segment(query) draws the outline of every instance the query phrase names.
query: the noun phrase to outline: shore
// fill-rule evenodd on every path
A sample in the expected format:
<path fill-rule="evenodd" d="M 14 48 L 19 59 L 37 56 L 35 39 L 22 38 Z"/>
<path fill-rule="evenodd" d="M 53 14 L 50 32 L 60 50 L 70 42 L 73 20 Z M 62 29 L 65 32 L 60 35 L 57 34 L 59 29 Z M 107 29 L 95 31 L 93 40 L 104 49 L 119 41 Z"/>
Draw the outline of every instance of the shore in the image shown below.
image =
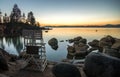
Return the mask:
<path fill-rule="evenodd" d="M 35 71 L 31 70 L 21 69 L 21 68 L 20 64 L 22 64 L 18 62 L 20 61 L 15 61 L 17 62 L 12 62 L 8 63 L 9 67 L 9 71 L 7 71 L 0 73 L 0 77 L 53 77 L 53 75 L 51 71 L 52 67 L 57 64 L 59 63 L 56 62 L 52 62 L 48 61 L 48 64 L 44 72 Z M 82 76 L 82 77 L 86 77 L 86 76 L 83 70 L 83 64 L 79 65 L 81 64 L 77 65 L 76 65 L 78 69 L 79 69 Z M 1 76 L 4 75 L 6 76 Z M 64 63 L 66 63 L 65 61 Z"/>

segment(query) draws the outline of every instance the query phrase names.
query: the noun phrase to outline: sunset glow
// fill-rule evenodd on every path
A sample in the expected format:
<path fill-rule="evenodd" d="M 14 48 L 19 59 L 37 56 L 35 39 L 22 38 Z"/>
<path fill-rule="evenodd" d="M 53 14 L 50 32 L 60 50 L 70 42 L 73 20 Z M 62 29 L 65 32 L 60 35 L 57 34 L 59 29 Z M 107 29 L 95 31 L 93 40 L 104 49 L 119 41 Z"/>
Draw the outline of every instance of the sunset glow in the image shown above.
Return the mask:
<path fill-rule="evenodd" d="M 11 12 L 14 4 L 18 4 L 19 8 L 20 8 L 22 13 L 26 13 L 25 14 L 27 18 L 27 13 L 32 10 L 36 19 L 36 21 L 41 22 L 39 23 L 43 26 L 49 25 L 53 26 L 66 25 L 97 25 L 114 24 L 120 24 L 120 0 L 0 0 L 0 7 L 2 14 L 7 13 L 9 16 Z"/>

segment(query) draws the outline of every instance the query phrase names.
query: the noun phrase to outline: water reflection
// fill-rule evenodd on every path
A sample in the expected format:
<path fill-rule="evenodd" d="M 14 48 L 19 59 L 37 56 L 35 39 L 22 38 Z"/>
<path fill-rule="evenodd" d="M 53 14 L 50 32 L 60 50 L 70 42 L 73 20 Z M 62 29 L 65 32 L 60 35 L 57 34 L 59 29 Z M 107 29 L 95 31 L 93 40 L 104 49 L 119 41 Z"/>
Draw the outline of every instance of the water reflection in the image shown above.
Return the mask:
<path fill-rule="evenodd" d="M 22 37 L 11 37 L 13 38 L 9 37 L 1 37 L 0 40 L 0 48 L 4 49 L 10 53 L 11 54 L 17 54 L 18 55 L 23 48 L 23 42 Z"/>
<path fill-rule="evenodd" d="M 46 52 L 47 58 L 48 60 L 57 61 L 61 61 L 61 59 L 72 58 L 74 57 L 66 54 L 68 53 L 67 50 L 67 45 L 72 45 L 70 44 L 64 40 L 67 40 L 73 38 L 77 36 L 82 36 L 82 37 L 87 39 L 87 42 L 89 42 L 95 39 L 99 39 L 98 40 L 107 35 L 110 35 L 117 38 L 120 38 L 120 28 L 53 28 L 53 29 L 48 31 L 47 34 L 44 30 L 43 35 L 44 42 L 46 43 L 45 47 L 46 45 Z M 11 37 L 13 38 L 7 37 L 3 37 L 1 38 L 0 39 L 0 48 L 4 49 L 10 53 L 12 54 L 16 54 L 19 55 L 19 54 L 23 48 L 24 46 L 23 41 L 24 41 L 22 37 Z M 48 44 L 48 40 L 52 38 L 54 37 L 58 39 L 58 46 L 59 46 L 57 50 L 53 50 Z M 62 40 L 65 42 L 60 42 Z M 97 33 L 96 31 L 97 29 Z"/>

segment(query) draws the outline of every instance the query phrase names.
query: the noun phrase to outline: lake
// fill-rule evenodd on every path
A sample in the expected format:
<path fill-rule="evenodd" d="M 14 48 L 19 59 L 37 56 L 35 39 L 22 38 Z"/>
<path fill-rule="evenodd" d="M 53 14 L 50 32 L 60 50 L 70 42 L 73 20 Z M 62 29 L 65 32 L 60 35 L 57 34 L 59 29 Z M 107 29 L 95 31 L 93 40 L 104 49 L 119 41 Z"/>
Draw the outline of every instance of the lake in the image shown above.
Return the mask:
<path fill-rule="evenodd" d="M 87 42 L 89 42 L 95 39 L 101 40 L 100 39 L 105 36 L 110 35 L 117 38 L 120 38 L 120 28 L 52 28 L 54 29 L 47 31 L 49 32 L 43 31 L 43 37 L 45 43 L 46 43 L 45 47 L 46 45 L 46 51 L 47 59 L 53 61 L 61 61 L 62 59 L 66 59 L 67 53 L 67 45 L 71 45 L 65 40 L 71 39 L 75 37 L 80 36 L 87 39 Z M 22 50 L 24 46 L 23 41 L 24 41 L 23 37 L 19 36 L 21 37 L 14 37 L 10 38 L 8 37 L 4 37 L 0 38 L 0 48 L 4 49 L 11 54 L 14 54 L 19 55 L 19 54 Z M 54 37 L 57 38 L 59 42 L 58 44 L 59 46 L 57 50 L 52 49 L 48 44 L 48 40 Z M 65 41 L 61 42 L 59 41 L 63 40 Z"/>

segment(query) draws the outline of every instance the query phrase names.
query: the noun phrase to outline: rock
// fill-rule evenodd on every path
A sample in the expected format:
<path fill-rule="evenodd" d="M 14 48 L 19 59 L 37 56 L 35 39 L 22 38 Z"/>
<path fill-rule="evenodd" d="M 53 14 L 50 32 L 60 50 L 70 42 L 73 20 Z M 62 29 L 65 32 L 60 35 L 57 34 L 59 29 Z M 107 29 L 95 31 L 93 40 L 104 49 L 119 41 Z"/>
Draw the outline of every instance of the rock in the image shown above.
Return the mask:
<path fill-rule="evenodd" d="M 0 48 L 0 56 L 1 54 L 3 58 L 4 57 L 5 60 L 8 61 L 12 58 L 11 57 L 10 54 L 6 51 Z"/>
<path fill-rule="evenodd" d="M 84 65 L 84 70 L 87 76 L 88 77 L 120 77 L 120 59 L 106 55 L 102 53 L 98 52 L 91 52 L 90 55 L 89 53 L 85 59 L 85 64 L 84 62 L 85 67 Z"/>
<path fill-rule="evenodd" d="M 57 50 L 58 46 L 58 40 L 55 38 L 53 38 L 49 40 L 48 43 L 52 48 L 52 49 Z"/>
<path fill-rule="evenodd" d="M 76 37 L 75 36 L 74 41 L 79 41 L 83 38 L 80 36 Z"/>
<path fill-rule="evenodd" d="M 79 42 L 82 43 L 86 44 L 87 43 L 87 39 L 80 39 Z"/>
<path fill-rule="evenodd" d="M 80 44 L 78 45 L 73 46 L 75 47 L 75 52 L 78 53 L 85 53 L 89 47 L 87 47 L 89 46 L 82 43 L 78 43 Z"/>
<path fill-rule="evenodd" d="M 109 36 L 103 37 L 104 38 L 100 39 L 99 46 L 101 47 L 105 47 L 106 46 L 111 47 L 115 42 L 115 38 L 112 38 L 114 37 L 107 35 Z"/>
<path fill-rule="evenodd" d="M 3 74 L 0 74 L 0 77 L 10 77 Z"/>
<path fill-rule="evenodd" d="M 69 44 L 67 48 L 68 54 L 71 53 L 75 53 L 75 48 L 73 46 L 69 46 Z"/>
<path fill-rule="evenodd" d="M 97 47 L 94 47 L 90 48 L 87 52 L 89 53 L 95 50 L 99 50 L 98 49 Z"/>
<path fill-rule="evenodd" d="M 94 41 L 87 43 L 92 47 L 99 47 L 99 41 L 95 39 L 96 40 L 92 40 Z"/>
<path fill-rule="evenodd" d="M 116 39 L 114 44 L 113 44 L 111 48 L 115 49 L 119 51 L 120 49 L 120 39 Z"/>
<path fill-rule="evenodd" d="M 64 42 L 64 40 L 59 41 L 62 42 Z"/>
<path fill-rule="evenodd" d="M 12 62 L 17 60 L 18 58 L 18 56 L 13 54 L 10 54 L 11 57 L 9 61 L 13 61 Z"/>
<path fill-rule="evenodd" d="M 68 39 L 69 43 L 73 43 L 74 41 L 74 39 L 69 39 L 69 41 Z"/>
<path fill-rule="evenodd" d="M 104 52 L 103 50 L 104 53 L 114 57 L 120 58 L 120 51 L 117 50 L 112 48 L 104 47 Z"/>
<path fill-rule="evenodd" d="M 7 71 L 9 69 L 8 66 L 7 62 L 3 56 L 1 54 L 0 57 L 0 70 L 3 71 Z"/>
<path fill-rule="evenodd" d="M 60 64 L 55 65 L 52 69 L 52 73 L 56 76 L 54 77 L 81 77 L 81 74 L 79 70 L 76 66 L 69 64 L 62 63 Z"/>

